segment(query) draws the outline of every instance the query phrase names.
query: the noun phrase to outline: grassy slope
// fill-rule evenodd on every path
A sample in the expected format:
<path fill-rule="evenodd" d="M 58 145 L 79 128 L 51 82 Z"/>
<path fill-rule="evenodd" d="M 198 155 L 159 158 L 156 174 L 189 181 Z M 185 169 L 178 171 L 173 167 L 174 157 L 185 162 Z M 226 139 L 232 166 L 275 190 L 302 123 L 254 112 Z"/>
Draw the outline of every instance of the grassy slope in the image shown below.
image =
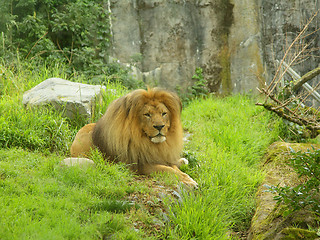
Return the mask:
<path fill-rule="evenodd" d="M 38 73 L 23 71 L 16 73 L 8 67 L 0 66 L 1 73 L 0 84 L 2 88 L 0 106 L 3 118 L 0 116 L 0 189 L 0 239 L 96 239 L 110 237 L 117 239 L 144 239 L 148 238 L 189 239 L 220 239 L 229 238 L 230 231 L 238 231 L 247 228 L 254 206 L 253 196 L 257 185 L 263 177 L 259 169 L 259 161 L 267 145 L 276 137 L 277 128 L 272 128 L 270 114 L 255 106 L 251 100 L 244 96 L 237 96 L 221 99 L 211 99 L 194 101 L 183 112 L 183 125 L 192 135 L 191 140 L 185 147 L 192 164 L 184 169 L 199 183 L 200 188 L 196 191 L 182 193 L 184 201 L 175 204 L 171 202 L 165 203 L 159 198 L 158 192 L 153 190 L 154 182 L 160 179 L 160 185 L 173 184 L 161 182 L 161 175 L 154 178 L 137 178 L 121 165 L 102 165 L 98 154 L 95 159 L 99 166 L 93 169 L 63 168 L 59 166 L 59 162 L 67 153 L 67 147 L 75 133 L 74 126 L 57 114 L 50 112 L 31 112 L 20 105 L 23 91 L 31 88 L 42 79 L 54 76 L 61 76 L 57 68 L 40 69 Z M 59 155 L 48 153 L 52 150 L 59 150 Z M 167 214 L 161 215 L 159 209 L 167 210 Z M 33 152 L 22 149 L 30 148 Z"/>
<path fill-rule="evenodd" d="M 131 207 L 121 198 L 134 190 L 144 190 L 135 184 L 130 186 L 131 174 L 119 165 L 105 166 L 100 164 L 101 168 L 95 169 L 64 168 L 59 166 L 59 161 L 63 158 L 53 155 L 49 157 L 38 154 L 16 149 L 2 150 L 0 152 L 0 207 L 1 211 L 0 226 L 0 239 L 96 239 L 116 233 L 120 235 L 129 227 L 125 225 L 125 220 L 122 213 Z"/>
<path fill-rule="evenodd" d="M 186 149 L 193 152 L 198 160 L 199 167 L 194 169 L 189 173 L 200 183 L 200 190 L 186 196 L 185 203 L 173 207 L 173 225 L 176 226 L 170 233 L 174 238 L 187 239 L 194 237 L 201 239 L 221 239 L 228 238 L 226 232 L 231 228 L 236 231 L 247 229 L 254 207 L 254 201 L 253 197 L 257 186 L 263 176 L 259 168 L 260 159 L 266 148 L 277 136 L 277 128 L 270 129 L 271 116 L 260 108 L 255 107 L 253 101 L 244 96 L 235 96 L 222 99 L 211 99 L 195 101 L 183 112 L 183 118 L 184 126 L 192 135 L 191 141 L 187 144 Z"/>

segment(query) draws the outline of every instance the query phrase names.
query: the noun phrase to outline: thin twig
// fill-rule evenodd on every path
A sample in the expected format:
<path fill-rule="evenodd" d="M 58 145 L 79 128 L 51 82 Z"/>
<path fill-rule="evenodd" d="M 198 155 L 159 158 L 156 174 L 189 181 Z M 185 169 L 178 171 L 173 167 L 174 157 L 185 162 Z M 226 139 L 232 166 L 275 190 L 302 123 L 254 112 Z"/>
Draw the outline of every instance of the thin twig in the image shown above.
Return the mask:
<path fill-rule="evenodd" d="M 310 24 L 316 16 L 318 14 L 318 10 L 309 20 L 302 30 L 294 40 L 288 48 L 285 53 L 283 58 L 282 59 L 276 72 L 274 77 L 269 86 L 266 90 L 268 91 L 273 84 L 275 82 L 278 75 L 283 62 L 286 58 L 289 53 L 289 52 L 293 46 L 298 40 L 301 36 L 307 29 Z M 271 93 L 273 91 L 270 91 L 270 95 Z"/>
<path fill-rule="evenodd" d="M 38 42 L 48 34 L 48 32 L 47 32 L 42 36 L 40 37 L 30 50 L 25 58 L 26 59 L 27 59 L 33 49 L 38 43 Z"/>
<path fill-rule="evenodd" d="M 70 65 L 71 63 L 71 62 L 67 55 L 65 55 L 63 50 L 61 49 L 58 39 L 57 42 L 58 47 L 66 58 L 68 61 Z"/>
<path fill-rule="evenodd" d="M 313 88 L 313 91 L 309 91 L 304 98 L 299 104 L 294 111 L 295 112 L 296 112 L 298 108 L 301 104 L 301 103 L 305 102 L 308 97 L 314 92 L 315 92 L 319 85 L 320 85 L 320 81 L 316 86 L 317 87 Z"/>
<path fill-rule="evenodd" d="M 281 80 L 286 72 L 287 72 L 288 69 L 292 64 L 299 56 L 299 55 L 303 53 L 303 51 L 310 45 L 308 44 L 306 45 L 305 45 L 301 51 L 297 54 L 295 56 L 288 65 L 285 69 L 281 74 L 277 81 L 274 85 L 272 89 L 269 92 L 267 96 L 268 98 L 269 96 L 272 92 L 273 92 L 275 88 Z M 283 64 L 284 60 L 283 58 L 282 61 L 280 64 L 280 66 Z"/>

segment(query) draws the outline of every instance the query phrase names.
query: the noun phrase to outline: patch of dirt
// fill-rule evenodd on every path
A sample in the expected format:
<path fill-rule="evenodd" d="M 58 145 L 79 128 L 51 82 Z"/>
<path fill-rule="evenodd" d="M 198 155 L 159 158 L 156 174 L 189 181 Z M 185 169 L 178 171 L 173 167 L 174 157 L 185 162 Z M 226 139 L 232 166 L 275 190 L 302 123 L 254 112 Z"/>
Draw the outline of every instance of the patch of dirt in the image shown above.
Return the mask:
<path fill-rule="evenodd" d="M 165 224 L 169 224 L 169 216 L 168 205 L 175 201 L 182 201 L 181 190 L 179 185 L 167 185 L 163 182 L 159 181 L 155 179 L 151 176 L 135 176 L 135 181 L 144 185 L 147 186 L 148 190 L 147 192 L 135 192 L 130 194 L 126 198 L 134 207 L 128 212 L 127 217 L 130 218 L 133 224 L 135 231 L 139 231 L 142 230 L 150 236 L 160 236 Z"/>

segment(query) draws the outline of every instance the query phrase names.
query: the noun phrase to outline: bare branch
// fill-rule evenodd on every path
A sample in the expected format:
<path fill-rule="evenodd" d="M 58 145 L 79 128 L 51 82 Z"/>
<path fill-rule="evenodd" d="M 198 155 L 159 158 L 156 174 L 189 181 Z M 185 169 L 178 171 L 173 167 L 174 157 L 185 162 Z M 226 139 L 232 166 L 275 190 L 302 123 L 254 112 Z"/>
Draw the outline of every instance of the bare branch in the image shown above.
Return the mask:
<path fill-rule="evenodd" d="M 296 82 L 292 89 L 293 91 L 297 91 L 303 84 L 312 79 L 315 77 L 320 74 L 320 66 L 312 70 L 304 75 L 299 79 Z"/>
<path fill-rule="evenodd" d="M 256 103 L 259 105 L 275 113 L 282 118 L 302 126 L 311 131 L 311 137 L 317 136 L 320 132 L 320 120 L 319 107 L 316 107 L 309 101 L 311 96 L 320 103 L 320 94 L 316 91 L 320 86 L 320 82 L 313 87 L 306 82 L 320 74 L 320 66 L 301 77 L 297 72 L 292 69 L 292 66 L 300 63 L 308 59 L 318 49 L 310 46 L 314 43 L 315 39 L 314 37 L 306 42 L 309 37 L 320 29 L 319 28 L 307 34 L 307 30 L 310 24 L 317 15 L 319 11 L 317 11 L 307 22 L 306 24 L 291 44 L 286 45 L 286 49 L 283 58 L 279 61 L 275 61 L 278 66 L 275 74 L 270 84 L 263 88 L 257 90 L 266 96 L 264 103 Z M 285 78 L 285 74 L 288 74 L 294 82 L 290 81 L 290 82 Z M 297 93 L 297 91 L 301 86 L 303 89 Z M 268 100 L 273 101 L 270 104 Z M 311 105 L 313 107 L 307 107 Z"/>
<path fill-rule="evenodd" d="M 277 77 L 281 67 L 282 63 L 286 58 L 289 53 L 289 52 L 293 46 L 298 40 L 305 32 L 310 24 L 316 16 L 318 14 L 318 10 L 309 20 L 297 37 L 294 40 L 288 48 L 284 55 L 284 56 L 281 61 L 279 66 L 272 81 L 267 89 L 267 92 L 269 89 L 275 81 Z"/>

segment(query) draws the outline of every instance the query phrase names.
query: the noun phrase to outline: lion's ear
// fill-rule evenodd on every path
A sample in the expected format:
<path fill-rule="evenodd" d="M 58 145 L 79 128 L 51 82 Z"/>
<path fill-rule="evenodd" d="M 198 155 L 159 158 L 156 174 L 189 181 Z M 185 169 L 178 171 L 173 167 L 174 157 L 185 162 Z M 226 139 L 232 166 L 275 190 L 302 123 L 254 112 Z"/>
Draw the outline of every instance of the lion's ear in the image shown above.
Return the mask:
<path fill-rule="evenodd" d="M 165 92 L 163 96 L 163 102 L 170 111 L 172 113 L 177 113 L 181 114 L 182 108 L 182 104 L 180 99 L 176 93 L 172 92 Z"/>
<path fill-rule="evenodd" d="M 177 103 L 179 107 L 180 111 L 181 114 L 182 108 L 182 103 L 179 97 L 176 93 L 170 93 L 174 96 L 173 97 Z"/>
<path fill-rule="evenodd" d="M 139 89 L 138 89 L 124 96 L 122 100 L 122 105 L 121 103 L 127 118 L 130 114 L 130 112 L 137 112 L 137 108 L 138 109 L 142 107 L 140 105 L 143 103 L 141 102 L 143 90 Z"/>

